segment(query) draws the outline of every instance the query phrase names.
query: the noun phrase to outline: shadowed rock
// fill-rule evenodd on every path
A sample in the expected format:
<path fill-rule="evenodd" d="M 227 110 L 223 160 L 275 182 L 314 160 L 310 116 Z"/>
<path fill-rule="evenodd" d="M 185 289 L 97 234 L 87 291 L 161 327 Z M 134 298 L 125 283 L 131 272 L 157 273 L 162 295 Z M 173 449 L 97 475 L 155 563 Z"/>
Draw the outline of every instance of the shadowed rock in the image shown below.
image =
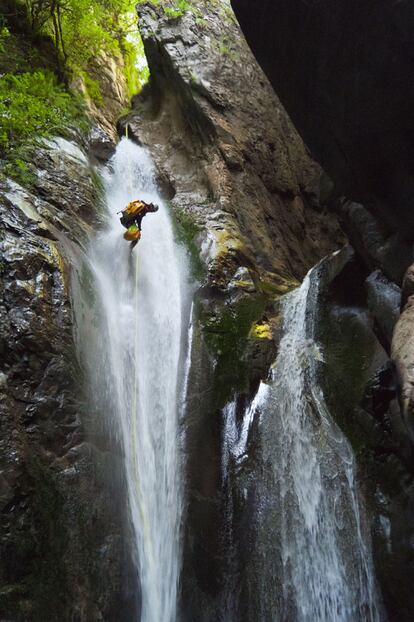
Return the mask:
<path fill-rule="evenodd" d="M 414 190 L 414 167 L 412 155 L 414 146 L 414 82 L 411 78 L 414 53 L 414 5 L 411 0 L 366 2 L 357 0 L 257 0 L 232 0 L 232 4 L 248 42 L 301 135 L 317 160 L 336 183 L 339 192 L 366 204 L 381 221 L 411 240 L 414 235 L 414 211 L 412 205 Z"/>

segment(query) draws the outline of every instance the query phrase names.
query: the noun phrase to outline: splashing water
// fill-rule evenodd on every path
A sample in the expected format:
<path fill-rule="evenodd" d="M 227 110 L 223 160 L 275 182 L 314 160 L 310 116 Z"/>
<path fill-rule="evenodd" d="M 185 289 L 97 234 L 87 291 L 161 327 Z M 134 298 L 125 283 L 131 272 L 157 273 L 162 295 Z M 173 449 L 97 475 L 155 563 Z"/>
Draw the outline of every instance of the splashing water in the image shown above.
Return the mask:
<path fill-rule="evenodd" d="M 96 298 L 94 308 L 95 315 L 89 325 L 88 347 L 85 354 L 91 374 L 92 390 L 102 410 L 111 421 L 113 432 L 123 452 L 136 561 L 139 572 L 142 600 L 141 621 L 146 622 L 174 622 L 176 615 L 177 588 L 180 568 L 180 524 L 182 501 L 178 423 L 184 387 L 186 336 L 189 318 L 189 294 L 186 283 L 187 268 L 185 254 L 175 243 L 169 215 L 156 190 L 152 163 L 145 150 L 123 138 L 104 176 L 107 206 L 110 211 L 107 225 L 91 246 L 89 257 Z M 142 238 L 133 252 L 125 241 L 117 212 L 125 208 L 129 201 L 137 198 L 158 204 L 160 208 L 156 214 L 147 214 L 142 223 Z"/>
<path fill-rule="evenodd" d="M 288 298 L 284 307 L 284 333 L 273 377 L 272 394 L 267 412 L 268 420 L 276 424 L 276 453 L 271 458 L 274 477 L 277 478 L 281 505 L 281 545 L 285 610 L 294 609 L 296 619 L 306 621 L 317 620 L 331 622 L 366 620 L 375 621 L 380 619 L 375 588 L 369 538 L 363 538 L 359 504 L 355 487 L 354 460 L 351 448 L 331 419 L 318 386 L 315 371 L 317 347 L 309 348 L 306 327 L 306 314 L 310 280 L 308 275 L 300 289 Z"/>
<path fill-rule="evenodd" d="M 257 501 L 254 517 L 255 546 L 252 555 L 253 576 L 259 577 L 257 599 L 246 619 L 273 620 L 297 622 L 378 622 L 385 617 L 376 586 L 368 527 L 363 516 L 355 479 L 355 467 L 352 449 L 342 433 L 332 420 L 317 381 L 317 365 L 323 362 L 322 354 L 313 339 L 314 300 L 318 286 L 318 274 L 310 272 L 300 289 L 284 298 L 284 333 L 269 385 L 262 384 L 254 401 L 247 411 L 238 434 L 236 430 L 232 404 L 223 412 L 225 424 L 223 464 L 225 473 L 231 456 L 236 466 L 246 454 L 246 431 L 256 413 L 260 413 L 259 431 L 261 450 L 259 466 L 255 468 L 253 495 Z"/>

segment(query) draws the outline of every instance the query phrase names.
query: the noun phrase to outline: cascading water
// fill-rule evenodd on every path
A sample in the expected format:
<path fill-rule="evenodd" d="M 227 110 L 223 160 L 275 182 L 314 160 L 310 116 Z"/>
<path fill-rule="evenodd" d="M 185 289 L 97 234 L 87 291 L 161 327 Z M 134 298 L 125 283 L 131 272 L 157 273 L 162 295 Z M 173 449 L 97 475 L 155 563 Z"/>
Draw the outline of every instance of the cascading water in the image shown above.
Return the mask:
<path fill-rule="evenodd" d="M 241 468 L 248 455 L 246 436 L 255 414 L 260 416 L 259 432 L 260 458 L 256 459 L 252 484 L 249 491 L 244 481 L 241 486 L 244 499 L 254 498 L 255 509 L 251 518 L 255 541 L 247 574 L 250 585 L 253 576 L 257 590 L 252 607 L 242 620 L 276 620 L 290 622 L 377 622 L 385 618 L 377 592 L 371 552 L 369 530 L 365 524 L 356 487 L 354 458 L 351 447 L 331 417 L 318 384 L 317 372 L 322 356 L 313 338 L 314 317 L 319 277 L 315 268 L 305 279 L 301 288 L 286 297 L 283 307 L 284 333 L 269 385 L 262 384 L 238 431 L 231 404 L 225 409 L 224 468 L 232 461 L 234 472 Z"/>
<path fill-rule="evenodd" d="M 179 418 L 185 379 L 185 350 L 189 319 L 189 297 L 186 285 L 187 266 L 184 252 L 174 241 L 173 230 L 167 210 L 157 192 L 152 163 L 145 150 L 123 138 L 104 176 L 107 206 L 110 212 L 106 226 L 90 246 L 89 261 L 95 295 L 92 317 L 87 325 L 88 344 L 80 334 L 80 346 L 89 368 L 93 394 L 108 418 L 123 453 L 136 561 L 140 578 L 142 605 L 141 622 L 173 622 L 176 618 L 177 589 L 180 567 L 180 523 L 182 504 L 179 440 Z M 117 213 L 136 197 L 160 205 L 159 212 L 144 217 L 142 238 L 132 254 L 128 243 L 123 240 L 123 231 Z"/>

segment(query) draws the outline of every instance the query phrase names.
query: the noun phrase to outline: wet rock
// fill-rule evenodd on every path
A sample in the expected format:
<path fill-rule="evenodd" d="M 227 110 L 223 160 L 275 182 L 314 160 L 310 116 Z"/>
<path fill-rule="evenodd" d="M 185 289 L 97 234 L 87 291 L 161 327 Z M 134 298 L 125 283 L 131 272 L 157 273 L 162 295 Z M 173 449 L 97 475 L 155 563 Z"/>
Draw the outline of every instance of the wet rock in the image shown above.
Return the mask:
<path fill-rule="evenodd" d="M 389 619 L 411 620 L 414 602 L 410 586 L 414 578 L 414 567 L 410 545 L 413 538 L 413 458 L 412 437 L 407 425 L 407 419 L 399 405 L 400 371 L 388 354 L 389 343 L 384 334 L 389 335 L 398 312 L 399 289 L 378 271 L 368 276 L 363 262 L 353 256 L 332 281 L 327 270 L 315 318 L 317 335 L 321 343 L 324 357 L 323 369 L 320 379 L 330 411 L 352 444 L 358 463 L 358 478 L 371 519 L 375 565 Z M 394 359 L 395 337 L 398 333 L 399 319 L 396 324 L 391 355 Z M 380 323 L 383 327 L 381 331 L 375 329 Z"/>
<path fill-rule="evenodd" d="M 402 287 L 402 295 L 401 304 L 403 308 L 407 301 L 410 296 L 414 295 L 414 264 L 412 264 L 407 270 L 404 276 Z"/>
<path fill-rule="evenodd" d="M 171 202 L 173 209 L 185 213 L 200 230 L 195 243 L 204 249 L 210 236 L 220 237 L 219 229 L 225 229 L 242 250 L 236 258 L 230 257 L 234 272 L 242 265 L 254 264 L 258 273 L 266 273 L 266 278 L 291 275 L 299 279 L 321 257 L 343 241 L 334 217 L 318 203 L 320 170 L 311 159 L 243 39 L 228 5 L 214 5 L 203 0 L 198 0 L 195 6 L 178 19 L 171 19 L 161 7 L 148 2 L 139 4 L 140 27 L 151 74 L 150 83 L 139 97 L 134 98 L 134 110 L 119 123 L 120 132 L 124 133 L 127 123 L 130 136 L 150 149 L 163 179 L 169 179 L 175 191 Z M 201 253 L 209 269 L 223 249 L 220 243 L 210 245 L 209 253 Z M 212 216 L 219 211 L 221 218 L 213 225 Z M 227 279 L 233 278 L 229 269 Z"/>
<path fill-rule="evenodd" d="M 367 301 L 368 307 L 375 318 L 378 324 L 382 337 L 383 343 L 385 343 L 387 351 L 390 352 L 390 346 L 395 325 L 398 320 L 400 315 L 401 291 L 399 287 L 393 283 L 389 281 L 381 271 L 377 270 L 369 275 L 365 282 L 367 291 Z"/>
<path fill-rule="evenodd" d="M 393 233 L 368 211 L 363 205 L 350 201 L 337 201 L 336 208 L 340 222 L 352 245 L 370 270 L 381 269 L 388 278 L 400 285 L 406 270 L 412 261 L 412 245 L 405 240 L 403 236 L 397 233 Z"/>
<path fill-rule="evenodd" d="M 390 403 L 397 395 L 397 387 L 396 378 L 393 366 L 390 361 L 387 361 L 382 368 L 378 369 L 366 385 L 365 393 L 361 405 L 374 414 L 378 420 L 382 420 L 389 409 Z"/>
<path fill-rule="evenodd" d="M 121 471 L 109 452 L 100 447 L 96 430 L 105 438 L 99 418 L 89 407 L 82 385 L 82 375 L 74 350 L 71 289 L 83 250 L 97 217 L 99 191 L 93 170 L 80 143 L 57 138 L 38 146 L 33 165 L 34 183 L 29 189 L 9 180 L 0 184 L 0 217 L 2 228 L 0 243 L 1 298 L 0 323 L 0 618 L 18 621 L 71 620 L 88 621 L 133 619 L 138 605 L 131 596 L 131 586 L 137 579 L 125 542 L 126 524 L 116 508 L 125 503 L 123 483 L 108 474 Z M 92 451 L 75 451 L 93 437 Z"/>
<path fill-rule="evenodd" d="M 103 129 L 98 126 L 94 126 L 91 131 L 88 138 L 89 154 L 101 162 L 105 162 L 109 160 L 115 152 L 116 145 L 111 137 Z"/>
<path fill-rule="evenodd" d="M 410 296 L 407 301 L 395 328 L 392 343 L 392 358 L 395 363 L 401 388 L 400 395 L 400 403 L 406 426 L 412 441 L 414 444 L 414 333 L 413 329 L 414 323 L 414 296 Z"/>

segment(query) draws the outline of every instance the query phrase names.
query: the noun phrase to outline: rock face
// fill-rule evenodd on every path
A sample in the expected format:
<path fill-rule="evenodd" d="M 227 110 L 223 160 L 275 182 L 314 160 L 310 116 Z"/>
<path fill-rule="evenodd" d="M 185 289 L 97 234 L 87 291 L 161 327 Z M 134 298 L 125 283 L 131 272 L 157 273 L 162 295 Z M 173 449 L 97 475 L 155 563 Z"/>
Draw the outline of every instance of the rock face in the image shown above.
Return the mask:
<path fill-rule="evenodd" d="M 196 295 L 193 353 L 187 407 L 187 474 L 188 507 L 185 529 L 181 609 L 183 620 L 204 622 L 216 619 L 225 611 L 224 596 L 230 574 L 228 542 L 224 539 L 226 516 L 222 464 L 224 407 L 235 399 L 241 412 L 276 357 L 273 336 L 278 330 L 277 298 L 296 285 L 312 265 L 344 242 L 334 215 L 319 207 L 320 169 L 309 157 L 303 144 L 243 39 L 228 2 L 215 3 L 201 0 L 191 4 L 191 10 L 175 16 L 150 2 L 138 4 L 139 22 L 151 75 L 150 83 L 134 101 L 132 112 L 121 120 L 119 129 L 150 150 L 158 169 L 160 186 L 177 219 L 177 234 L 189 244 L 195 258 L 194 269 L 201 286 Z"/>
<path fill-rule="evenodd" d="M 332 202 L 342 227 L 352 245 L 362 259 L 369 270 L 374 270 L 378 268 L 386 274 L 388 278 L 400 286 L 405 272 L 412 260 L 412 244 L 408 241 L 398 232 L 391 232 L 384 224 L 376 218 L 361 204 L 342 199 Z"/>
<path fill-rule="evenodd" d="M 98 101 L 89 95 L 86 83 L 82 77 L 78 77 L 74 82 L 73 87 L 84 95 L 89 115 L 94 119 L 95 123 L 104 131 L 113 142 L 117 142 L 118 137 L 115 129 L 118 118 L 129 106 L 128 90 L 124 73 L 124 61 L 121 55 L 110 54 L 105 52 L 101 52 L 88 67 L 88 78 L 96 83 L 100 96 Z"/>
<path fill-rule="evenodd" d="M 400 397 L 402 410 L 406 426 L 412 442 L 414 445 L 414 335 L 413 331 L 414 321 L 414 295 L 410 294 L 406 300 L 400 317 L 395 328 L 392 343 L 392 357 L 396 365 L 397 370 L 401 386 L 401 393 Z M 409 292 L 408 278 L 405 281 L 405 293 Z"/>
<path fill-rule="evenodd" d="M 231 0 L 249 44 L 309 148 L 335 182 L 331 197 L 344 195 L 353 200 L 337 199 L 331 203 L 358 257 L 330 286 L 325 330 L 325 344 L 333 357 L 326 376 L 333 412 L 355 447 L 373 516 L 373 530 L 378 572 L 390 620 L 412 619 L 414 607 L 410 586 L 413 580 L 412 550 L 413 498 L 413 382 L 412 369 L 414 360 L 412 286 L 414 215 L 412 204 L 414 181 L 412 157 L 413 125 L 411 110 L 414 99 L 414 86 L 409 77 L 414 45 L 411 33 L 414 23 L 414 8 L 411 2 L 382 0 L 374 3 L 291 0 L 259 1 L 254 6 L 247 0 Z M 398 312 L 401 284 L 403 284 L 401 318 Z"/>
<path fill-rule="evenodd" d="M 320 169 L 308 156 L 302 142 L 242 38 L 229 5 L 225 2 L 218 4 L 201 1 L 195 4 L 192 11 L 175 18 L 165 14 L 163 8 L 144 3 L 139 5 L 140 28 L 152 78 L 149 87 L 136 100 L 133 112 L 121 122 L 121 130 L 128 123 L 130 136 L 150 148 L 157 164 L 169 198 L 176 209 L 189 214 L 203 234 L 202 257 L 206 265 L 218 261 L 224 250 L 233 262 L 232 270 L 242 264 L 248 268 L 253 267 L 263 281 L 301 278 L 312 265 L 341 241 L 335 218 L 318 206 Z"/>
<path fill-rule="evenodd" d="M 96 220 L 99 194 L 96 177 L 83 151 L 73 142 L 57 138 L 36 149 L 33 167 L 35 177 L 30 191 L 9 180 L 0 186 L 0 214 L 2 234 L 0 241 L 1 292 L 0 321 L 0 428 L 0 618 L 5 620 L 42 622 L 48 620 L 89 622 L 95 620 L 131 620 L 136 610 L 131 584 L 137 580 L 126 547 L 124 519 L 115 511 L 114 498 L 124 503 L 122 483 L 108 476 L 114 467 L 104 428 L 88 405 L 73 345 L 73 319 L 71 287 L 91 225 Z"/>
<path fill-rule="evenodd" d="M 414 212 L 411 199 L 414 193 L 413 142 L 413 124 L 414 84 L 410 79 L 414 46 L 412 31 L 414 27 L 414 6 L 409 0 L 362 3 L 357 0 L 318 0 L 259 0 L 253 4 L 248 0 L 232 0 L 233 7 L 248 41 L 261 65 L 306 143 L 316 158 L 335 182 L 339 193 L 366 204 L 373 213 L 392 230 L 398 230 L 409 239 L 414 238 Z"/>
<path fill-rule="evenodd" d="M 318 303 L 316 335 L 321 344 L 324 355 L 323 373 L 321 381 L 328 406 L 352 444 L 358 463 L 358 477 L 372 521 L 373 548 L 376 570 L 389 620 L 412 620 L 414 603 L 411 585 L 414 579 L 414 566 L 412 558 L 412 547 L 414 518 L 411 438 L 406 413 L 398 405 L 398 381 L 394 363 L 390 360 L 391 334 L 395 325 L 392 355 L 408 373 L 409 362 L 404 356 L 404 345 L 410 346 L 410 338 L 404 330 L 404 314 L 396 325 L 401 295 L 399 289 L 378 271 L 370 274 L 361 259 L 354 253 L 335 277 L 326 271 Z M 400 349 L 395 353 L 398 342 Z"/>

